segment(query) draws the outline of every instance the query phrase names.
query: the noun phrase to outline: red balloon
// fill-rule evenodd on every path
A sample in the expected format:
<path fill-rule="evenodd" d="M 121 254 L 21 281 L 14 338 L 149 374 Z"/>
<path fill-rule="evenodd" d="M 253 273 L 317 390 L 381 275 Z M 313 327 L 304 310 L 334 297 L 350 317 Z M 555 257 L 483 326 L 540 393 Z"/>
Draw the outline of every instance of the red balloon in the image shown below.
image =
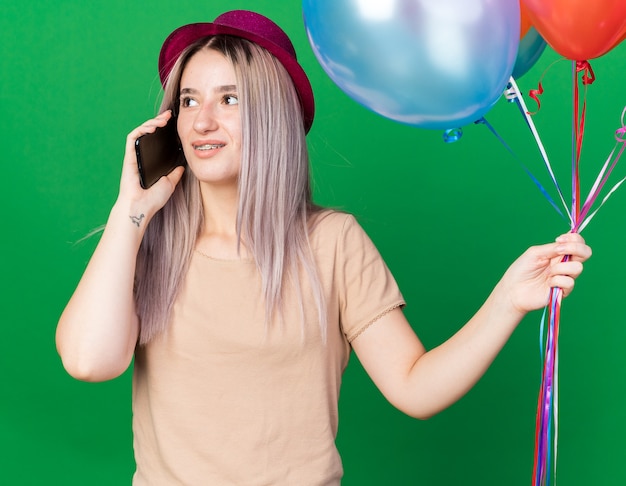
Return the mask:
<path fill-rule="evenodd" d="M 601 56 L 617 45 L 626 36 L 626 0 L 522 0 L 532 24 L 551 47 L 558 53 L 571 60 L 587 60 Z"/>
<path fill-rule="evenodd" d="M 532 24 L 527 11 L 525 5 L 522 0 L 520 0 L 520 18 L 521 22 L 520 35 L 520 40 L 524 38 L 524 37 L 528 32 Z"/>
<path fill-rule="evenodd" d="M 625 40 L 626 40 L 626 31 L 625 31 L 622 37 L 614 44 L 612 48 L 616 47 L 618 45 Z"/>

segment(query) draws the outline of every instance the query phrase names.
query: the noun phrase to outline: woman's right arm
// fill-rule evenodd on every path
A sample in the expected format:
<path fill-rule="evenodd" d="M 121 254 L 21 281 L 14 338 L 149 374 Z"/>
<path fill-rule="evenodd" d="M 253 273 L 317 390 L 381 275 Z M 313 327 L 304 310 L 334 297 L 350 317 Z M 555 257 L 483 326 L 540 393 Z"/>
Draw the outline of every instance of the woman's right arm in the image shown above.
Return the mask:
<path fill-rule="evenodd" d="M 148 190 L 142 189 L 139 183 L 134 143 L 138 137 L 166 124 L 170 117 L 170 112 L 165 112 L 134 130 L 128 135 L 118 198 L 111 211 L 100 241 L 75 291 L 60 318 L 56 333 L 56 345 L 66 371 L 75 378 L 86 381 L 103 381 L 117 377 L 127 369 L 132 359 L 139 332 L 139 321 L 136 313 L 133 293 L 136 259 L 139 248 L 148 223 L 152 217 L 168 200 L 182 176 L 183 168 L 179 167 L 161 179 Z"/>

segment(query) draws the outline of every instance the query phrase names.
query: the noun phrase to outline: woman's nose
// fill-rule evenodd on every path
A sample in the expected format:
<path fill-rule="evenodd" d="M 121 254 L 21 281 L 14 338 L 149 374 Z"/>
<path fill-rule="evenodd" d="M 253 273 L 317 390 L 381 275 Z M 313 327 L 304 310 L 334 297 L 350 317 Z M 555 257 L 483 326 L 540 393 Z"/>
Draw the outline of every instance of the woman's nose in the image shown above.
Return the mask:
<path fill-rule="evenodd" d="M 214 109 L 209 106 L 203 106 L 197 113 L 195 118 L 193 128 L 200 133 L 204 133 L 217 129 L 218 123 Z"/>

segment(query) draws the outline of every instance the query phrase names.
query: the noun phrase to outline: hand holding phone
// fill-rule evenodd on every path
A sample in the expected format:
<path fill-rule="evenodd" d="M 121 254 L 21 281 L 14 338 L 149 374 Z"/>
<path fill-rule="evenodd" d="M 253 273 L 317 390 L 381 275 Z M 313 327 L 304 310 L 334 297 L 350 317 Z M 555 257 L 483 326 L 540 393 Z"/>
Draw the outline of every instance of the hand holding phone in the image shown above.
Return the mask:
<path fill-rule="evenodd" d="M 164 127 L 158 127 L 155 132 L 143 135 L 136 139 L 135 145 L 140 182 L 141 186 L 145 189 L 149 188 L 163 176 L 168 174 L 175 168 L 186 163 L 180 142 L 177 132 L 177 120 L 173 115 Z"/>

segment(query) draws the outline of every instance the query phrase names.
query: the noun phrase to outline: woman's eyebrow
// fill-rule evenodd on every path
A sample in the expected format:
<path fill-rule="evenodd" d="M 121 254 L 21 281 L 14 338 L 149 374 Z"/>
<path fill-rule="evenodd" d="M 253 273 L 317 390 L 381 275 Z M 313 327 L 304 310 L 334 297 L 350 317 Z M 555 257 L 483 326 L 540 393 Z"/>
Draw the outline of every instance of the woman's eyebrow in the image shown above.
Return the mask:
<path fill-rule="evenodd" d="M 214 89 L 215 92 L 220 93 L 226 93 L 230 92 L 237 91 L 237 86 L 235 85 L 223 85 L 215 88 Z M 181 95 L 186 94 L 196 94 L 200 91 L 193 88 L 182 88 L 180 92 Z"/>
<path fill-rule="evenodd" d="M 222 85 L 224 86 L 219 86 L 219 87 L 214 90 L 221 93 L 237 91 L 237 86 L 235 85 Z"/>

